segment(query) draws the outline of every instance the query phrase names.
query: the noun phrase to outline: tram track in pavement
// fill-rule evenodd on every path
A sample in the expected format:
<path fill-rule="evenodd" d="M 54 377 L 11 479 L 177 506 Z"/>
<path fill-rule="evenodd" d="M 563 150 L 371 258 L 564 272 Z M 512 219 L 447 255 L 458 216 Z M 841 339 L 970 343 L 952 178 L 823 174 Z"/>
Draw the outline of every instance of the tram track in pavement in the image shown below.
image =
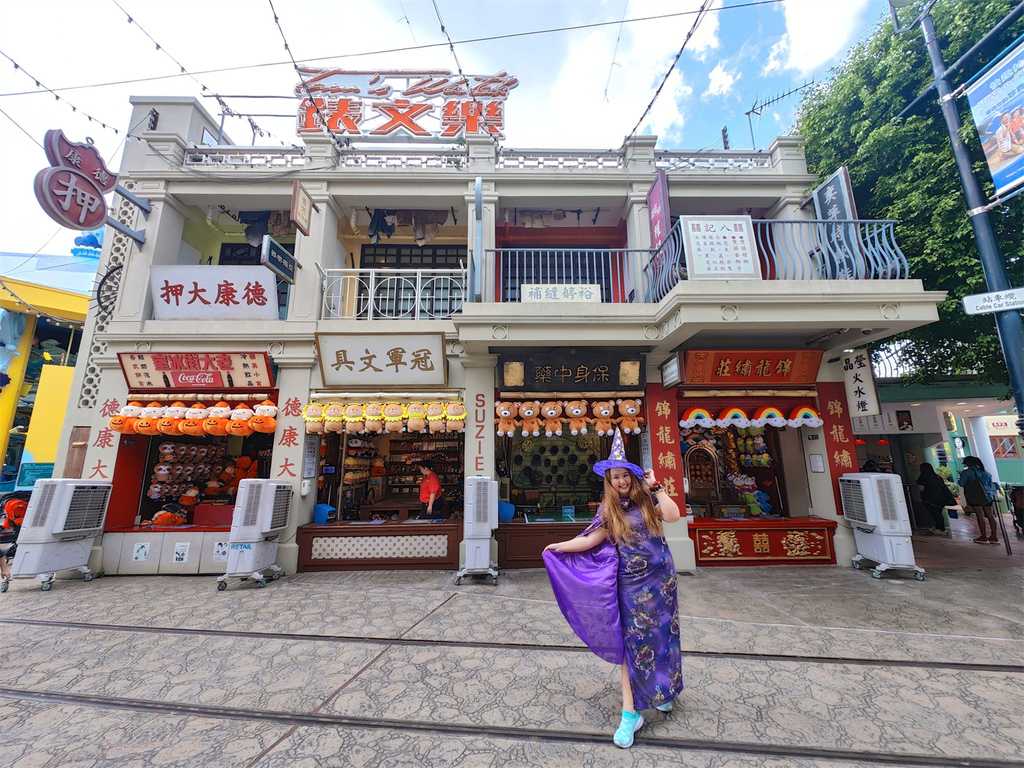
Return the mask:
<path fill-rule="evenodd" d="M 608 733 L 514 727 L 372 717 L 356 717 L 308 712 L 296 712 L 156 701 L 89 694 L 34 691 L 0 686 L 0 698 L 43 704 L 50 704 L 224 720 L 258 721 L 294 728 L 309 727 L 372 730 L 376 729 L 455 736 L 465 738 L 486 738 L 553 743 L 609 745 Z M 953 756 L 903 752 L 888 752 L 779 744 L 670 737 L 649 737 L 641 733 L 636 736 L 635 747 L 767 757 L 799 758 L 852 763 L 860 765 L 931 766 L 971 768 L 1022 768 L 1022 761 L 983 757 Z"/>
<path fill-rule="evenodd" d="M 0 618 L 0 624 L 100 631 L 218 637 L 373 645 L 396 647 L 438 647 L 578 653 L 591 653 L 586 646 L 417 638 L 394 636 L 370 636 L 276 632 L 134 625 L 53 620 L 10 618 Z M 683 656 L 699 658 L 865 666 L 938 669 L 1016 674 L 1024 674 L 1024 664 L 1007 664 L 901 659 L 873 659 L 852 657 L 695 650 L 683 649 Z"/>

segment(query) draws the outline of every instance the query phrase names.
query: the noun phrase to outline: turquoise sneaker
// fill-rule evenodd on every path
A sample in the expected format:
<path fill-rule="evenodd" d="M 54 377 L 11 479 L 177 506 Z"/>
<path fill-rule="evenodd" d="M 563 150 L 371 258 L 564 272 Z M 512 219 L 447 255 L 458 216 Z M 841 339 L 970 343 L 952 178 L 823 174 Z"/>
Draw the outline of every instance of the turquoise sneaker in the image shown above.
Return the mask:
<path fill-rule="evenodd" d="M 656 709 L 661 712 L 666 713 L 673 711 L 673 701 L 669 701 L 662 704 L 656 706 Z"/>
<path fill-rule="evenodd" d="M 643 726 L 644 722 L 643 716 L 638 712 L 628 712 L 623 709 L 620 723 L 613 737 L 614 744 L 622 748 L 627 748 L 631 747 L 634 741 L 634 734 Z"/>

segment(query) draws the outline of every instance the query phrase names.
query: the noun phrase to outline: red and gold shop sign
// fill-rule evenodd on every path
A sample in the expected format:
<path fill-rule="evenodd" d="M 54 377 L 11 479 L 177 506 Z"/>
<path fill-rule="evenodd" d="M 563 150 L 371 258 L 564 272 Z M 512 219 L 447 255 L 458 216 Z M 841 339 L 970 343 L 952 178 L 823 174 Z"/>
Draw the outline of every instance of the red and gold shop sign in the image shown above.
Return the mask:
<path fill-rule="evenodd" d="M 842 509 L 839 493 L 838 479 L 845 473 L 858 471 L 858 465 L 852 423 L 847 407 L 846 390 L 843 382 L 818 383 L 817 388 L 826 452 L 825 462 L 830 470 L 837 511 Z"/>
<path fill-rule="evenodd" d="M 239 390 L 259 388 L 264 389 L 273 387 L 274 383 L 267 354 L 262 352 L 246 353 L 165 352 L 131 353 L 117 353 L 129 389 L 133 391 L 185 389 L 194 390 Z"/>
<path fill-rule="evenodd" d="M 55 221 L 63 227 L 79 230 L 95 229 L 103 225 L 108 217 L 103 195 L 116 187 L 118 177 L 108 169 L 90 138 L 85 144 L 68 141 L 61 130 L 51 130 L 46 133 L 44 150 L 52 167 L 40 171 L 35 178 L 34 189 L 37 199 L 44 211 Z"/>
<path fill-rule="evenodd" d="M 665 490 L 683 510 L 685 506 L 685 501 L 676 398 L 668 395 L 661 385 L 652 383 L 647 386 L 647 415 L 651 446 L 651 455 L 655 477 L 665 486 Z"/>
<path fill-rule="evenodd" d="M 724 386 L 747 385 L 810 385 L 815 383 L 824 350 L 816 349 L 793 350 L 687 350 L 683 370 L 683 382 L 688 385 L 694 384 Z"/>
<path fill-rule="evenodd" d="M 737 525 L 721 520 L 698 519 L 689 526 L 689 533 L 695 544 L 697 565 L 750 565 L 774 563 L 835 563 L 835 557 L 832 539 L 836 523 L 817 519 L 812 524 L 795 521 L 751 521 Z"/>

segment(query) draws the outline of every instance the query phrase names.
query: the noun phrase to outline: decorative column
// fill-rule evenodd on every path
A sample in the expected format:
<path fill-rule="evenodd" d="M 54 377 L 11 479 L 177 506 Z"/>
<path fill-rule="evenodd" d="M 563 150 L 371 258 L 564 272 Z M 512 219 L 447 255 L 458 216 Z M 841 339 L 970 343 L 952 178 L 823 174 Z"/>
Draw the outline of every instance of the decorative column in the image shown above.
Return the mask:
<path fill-rule="evenodd" d="M 682 463 L 679 435 L 677 399 L 673 390 L 666 391 L 661 384 L 648 382 L 647 389 L 647 415 L 651 449 L 651 459 L 655 476 L 665 487 L 666 492 L 680 506 L 681 518 L 678 522 L 665 525 L 665 534 L 677 571 L 695 572 L 696 566 L 694 544 L 688 533 L 686 515 Z"/>

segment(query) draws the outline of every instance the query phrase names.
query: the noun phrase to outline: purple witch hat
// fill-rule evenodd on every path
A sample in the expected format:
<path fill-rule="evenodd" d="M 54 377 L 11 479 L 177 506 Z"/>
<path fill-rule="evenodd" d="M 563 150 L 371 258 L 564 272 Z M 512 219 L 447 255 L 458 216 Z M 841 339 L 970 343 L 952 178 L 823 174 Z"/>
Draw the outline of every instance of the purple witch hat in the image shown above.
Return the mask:
<path fill-rule="evenodd" d="M 608 459 L 595 463 L 592 470 L 602 478 L 608 470 L 614 468 L 624 468 L 628 470 L 637 477 L 642 479 L 644 475 L 644 471 L 641 467 L 626 460 L 623 439 L 620 430 L 616 428 L 613 440 L 611 451 Z"/>

